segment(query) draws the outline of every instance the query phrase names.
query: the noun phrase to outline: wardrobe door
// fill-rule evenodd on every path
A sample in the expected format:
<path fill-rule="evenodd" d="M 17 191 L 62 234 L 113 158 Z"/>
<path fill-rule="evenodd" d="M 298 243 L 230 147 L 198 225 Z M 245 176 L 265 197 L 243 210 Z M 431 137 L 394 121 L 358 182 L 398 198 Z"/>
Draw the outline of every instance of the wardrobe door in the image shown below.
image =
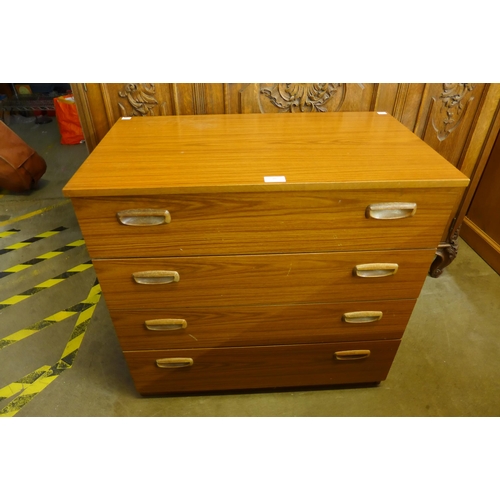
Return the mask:
<path fill-rule="evenodd" d="M 464 239 L 496 272 L 500 273 L 500 133 L 496 140 L 466 216 L 461 234 Z"/>

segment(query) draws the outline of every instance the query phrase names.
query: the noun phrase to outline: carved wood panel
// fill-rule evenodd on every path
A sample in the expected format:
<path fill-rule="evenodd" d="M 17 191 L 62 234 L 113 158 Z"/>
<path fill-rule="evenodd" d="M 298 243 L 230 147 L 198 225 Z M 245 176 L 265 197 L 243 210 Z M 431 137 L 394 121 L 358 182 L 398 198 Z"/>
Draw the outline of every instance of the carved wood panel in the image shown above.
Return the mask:
<path fill-rule="evenodd" d="M 424 89 L 418 116 L 414 131 L 428 144 L 454 165 L 461 168 L 466 148 L 482 105 L 483 97 L 489 85 L 486 84 L 462 83 L 444 83 L 440 84 L 427 84 Z"/>
<path fill-rule="evenodd" d="M 171 86 L 167 84 L 143 83 L 125 83 L 123 84 L 102 84 L 100 85 L 107 118 L 110 126 L 115 123 L 118 118 L 130 116 L 156 116 L 169 115 L 173 114 L 173 103 Z"/>
<path fill-rule="evenodd" d="M 373 109 L 376 84 L 319 83 L 254 83 L 243 86 L 240 91 L 239 113 L 327 112 L 344 111 L 367 111 Z"/>

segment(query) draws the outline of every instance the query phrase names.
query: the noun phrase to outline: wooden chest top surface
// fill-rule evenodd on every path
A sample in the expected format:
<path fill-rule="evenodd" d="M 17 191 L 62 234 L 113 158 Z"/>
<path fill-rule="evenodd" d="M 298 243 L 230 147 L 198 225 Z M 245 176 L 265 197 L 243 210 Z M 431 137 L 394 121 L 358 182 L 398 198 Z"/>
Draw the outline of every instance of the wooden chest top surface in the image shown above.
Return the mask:
<path fill-rule="evenodd" d="M 469 182 L 465 176 L 430 147 L 390 115 L 380 115 L 374 112 L 347 112 L 343 113 L 212 115 L 153 117 L 135 117 L 118 121 L 69 182 L 62 192 L 68 197 L 179 194 L 187 193 L 283 191 L 304 190 L 400 188 L 417 187 L 465 187 Z M 266 182 L 265 177 L 285 177 L 286 182 Z"/>

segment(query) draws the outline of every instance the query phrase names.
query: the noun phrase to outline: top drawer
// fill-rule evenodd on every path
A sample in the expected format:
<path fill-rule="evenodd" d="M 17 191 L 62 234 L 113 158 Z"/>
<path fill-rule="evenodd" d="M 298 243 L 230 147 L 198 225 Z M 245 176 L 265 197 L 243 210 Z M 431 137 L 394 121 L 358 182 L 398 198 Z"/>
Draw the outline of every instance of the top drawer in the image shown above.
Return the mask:
<path fill-rule="evenodd" d="M 455 188 L 434 189 L 303 191 L 264 193 L 227 193 L 176 195 L 141 197 L 100 197 L 72 199 L 82 232 L 92 258 L 144 257 L 247 254 L 291 252 L 319 252 L 386 249 L 435 248 L 441 237 L 459 191 Z M 146 218 L 146 225 L 127 225 L 120 222 L 117 213 L 134 209 L 168 211 L 170 221 L 159 224 L 161 217 Z M 396 204 L 395 211 L 375 210 L 370 217 L 368 206 L 387 203 Z M 405 208 L 408 204 L 415 204 L 416 212 L 411 216 L 411 209 Z"/>

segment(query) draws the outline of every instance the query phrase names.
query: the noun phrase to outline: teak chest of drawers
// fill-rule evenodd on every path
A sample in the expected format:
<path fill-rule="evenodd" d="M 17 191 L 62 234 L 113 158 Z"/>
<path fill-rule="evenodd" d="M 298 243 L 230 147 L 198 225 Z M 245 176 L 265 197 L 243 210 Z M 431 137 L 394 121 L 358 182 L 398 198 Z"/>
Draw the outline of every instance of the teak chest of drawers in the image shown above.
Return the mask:
<path fill-rule="evenodd" d="M 215 115 L 134 118 L 119 120 L 63 190 L 72 202 L 138 393 L 151 394 L 380 382 L 386 378 L 437 247 L 454 206 L 469 180 L 389 114 L 355 113 Z"/>

